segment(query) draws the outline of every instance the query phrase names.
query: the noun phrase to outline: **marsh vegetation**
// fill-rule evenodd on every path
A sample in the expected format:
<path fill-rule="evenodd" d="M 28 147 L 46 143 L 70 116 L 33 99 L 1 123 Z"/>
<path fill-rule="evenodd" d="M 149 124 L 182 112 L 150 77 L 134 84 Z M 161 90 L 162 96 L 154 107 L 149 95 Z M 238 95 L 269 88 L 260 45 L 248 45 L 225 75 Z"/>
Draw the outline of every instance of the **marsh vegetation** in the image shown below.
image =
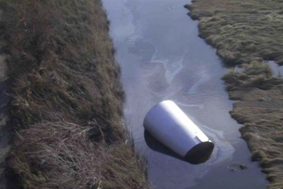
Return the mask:
<path fill-rule="evenodd" d="M 269 1 L 259 0 L 237 1 L 239 0 L 194 0 L 192 4 L 185 6 L 190 10 L 189 15 L 194 19 L 199 19 L 200 37 L 204 38 L 206 42 L 217 48 L 217 53 L 223 60 L 226 66 L 231 68 L 231 71 L 223 77 L 225 82 L 231 99 L 238 100 L 234 104 L 233 109 L 230 113 L 238 122 L 244 125 L 240 130 L 243 138 L 247 141 L 252 154 L 252 159 L 258 161 L 262 167 L 262 171 L 267 174 L 267 179 L 270 181 L 269 188 L 280 189 L 283 187 L 283 155 L 282 151 L 283 147 L 283 127 L 282 123 L 283 119 L 283 82 L 282 78 L 273 77 L 270 68 L 262 61 L 267 60 L 274 60 L 277 64 L 283 65 L 283 5 L 282 1 L 276 0 Z M 236 65 L 244 68 L 242 72 L 233 69 Z"/>
<path fill-rule="evenodd" d="M 114 49 L 108 34 L 108 22 L 100 0 L 87 0 L 83 1 L 71 0 L 1 0 L 1 6 L 4 11 L 3 25 L 5 29 L 5 38 L 7 42 L 6 51 L 11 55 L 7 61 L 11 102 L 9 126 L 15 131 L 13 146 L 8 159 L 8 168 L 7 173 L 13 180 L 11 188 L 41 189 L 58 188 L 106 188 L 104 189 L 144 188 L 148 186 L 144 167 L 141 160 L 136 157 L 132 146 L 121 120 L 124 95 L 122 87 L 119 81 L 120 70 L 114 59 Z"/>

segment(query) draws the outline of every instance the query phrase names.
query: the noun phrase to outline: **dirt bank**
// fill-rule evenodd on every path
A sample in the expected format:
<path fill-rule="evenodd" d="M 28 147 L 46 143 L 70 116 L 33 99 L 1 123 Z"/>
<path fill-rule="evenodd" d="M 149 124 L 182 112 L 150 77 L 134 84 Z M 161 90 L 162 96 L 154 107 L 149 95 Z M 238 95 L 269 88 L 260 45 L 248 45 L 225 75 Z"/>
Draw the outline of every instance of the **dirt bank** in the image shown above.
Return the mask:
<path fill-rule="evenodd" d="M 208 43 L 217 48 L 217 54 L 223 59 L 225 64 L 229 67 L 239 66 L 244 68 L 244 72 L 240 72 L 232 68 L 230 72 L 223 77 L 225 81 L 230 98 L 237 101 L 234 105 L 230 115 L 245 126 L 240 129 L 243 138 L 247 141 L 252 154 L 252 159 L 258 161 L 262 167 L 262 171 L 267 174 L 267 179 L 270 180 L 269 188 L 282 189 L 283 185 L 283 123 L 283 82 L 282 78 L 273 77 L 270 68 L 262 60 L 273 60 L 281 66 L 283 63 L 283 24 L 282 20 L 283 16 L 283 3 L 279 1 L 250 0 L 246 1 L 230 0 L 196 0 L 190 5 L 185 5 L 190 11 L 189 15 L 194 19 L 199 19 L 200 37 L 204 38 Z"/>
<path fill-rule="evenodd" d="M 108 22 L 100 0 L 87 0 L 83 1 L 71 0 L 1 0 L 1 6 L 4 11 L 3 25 L 5 29 L 6 49 L 10 56 L 7 60 L 11 106 L 9 110 L 10 120 L 8 124 L 15 132 L 12 149 L 8 159 L 7 175 L 13 179 L 10 188 L 42 189 L 57 188 L 71 189 L 88 188 L 122 189 L 127 188 L 147 188 L 148 184 L 142 162 L 136 158 L 121 121 L 124 95 L 122 87 L 119 81 L 119 66 L 115 63 L 113 46 L 108 34 Z"/>

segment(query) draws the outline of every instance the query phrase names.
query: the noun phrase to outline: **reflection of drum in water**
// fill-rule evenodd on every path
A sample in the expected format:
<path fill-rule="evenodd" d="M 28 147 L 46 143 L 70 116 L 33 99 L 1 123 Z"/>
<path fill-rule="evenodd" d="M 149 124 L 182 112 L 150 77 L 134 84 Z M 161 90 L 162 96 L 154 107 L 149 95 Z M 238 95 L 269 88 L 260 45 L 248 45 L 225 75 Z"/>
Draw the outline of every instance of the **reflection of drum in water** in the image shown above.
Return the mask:
<path fill-rule="evenodd" d="M 213 151 L 214 145 L 202 131 L 195 125 L 175 103 L 167 100 L 160 103 L 153 107 L 148 113 L 145 118 L 144 123 L 145 128 L 152 136 L 186 160 L 191 163 L 197 164 L 207 161 Z"/>

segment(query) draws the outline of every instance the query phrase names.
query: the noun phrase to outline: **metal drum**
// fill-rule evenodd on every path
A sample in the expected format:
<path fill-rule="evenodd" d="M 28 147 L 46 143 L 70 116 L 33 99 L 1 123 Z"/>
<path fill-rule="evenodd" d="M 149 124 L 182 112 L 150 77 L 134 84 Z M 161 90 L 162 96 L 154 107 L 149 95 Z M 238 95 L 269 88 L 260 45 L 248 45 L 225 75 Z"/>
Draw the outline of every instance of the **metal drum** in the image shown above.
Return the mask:
<path fill-rule="evenodd" d="M 176 153 L 185 160 L 191 163 L 197 164 L 205 162 L 210 156 L 213 150 L 214 145 L 209 139 L 186 115 L 173 101 L 166 100 L 161 102 L 153 107 L 147 114 L 144 120 L 144 126 L 146 131 L 167 147 Z"/>

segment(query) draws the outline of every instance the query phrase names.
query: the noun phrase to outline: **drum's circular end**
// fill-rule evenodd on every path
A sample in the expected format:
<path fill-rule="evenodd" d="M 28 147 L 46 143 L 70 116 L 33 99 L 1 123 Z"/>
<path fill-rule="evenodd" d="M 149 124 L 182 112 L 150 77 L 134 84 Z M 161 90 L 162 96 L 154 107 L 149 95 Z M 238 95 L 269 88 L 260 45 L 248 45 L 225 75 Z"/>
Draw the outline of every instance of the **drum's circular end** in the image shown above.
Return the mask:
<path fill-rule="evenodd" d="M 203 163 L 208 160 L 211 155 L 214 148 L 214 144 L 211 142 L 203 142 L 195 146 L 185 155 L 184 160 L 192 164 L 198 164 Z"/>

